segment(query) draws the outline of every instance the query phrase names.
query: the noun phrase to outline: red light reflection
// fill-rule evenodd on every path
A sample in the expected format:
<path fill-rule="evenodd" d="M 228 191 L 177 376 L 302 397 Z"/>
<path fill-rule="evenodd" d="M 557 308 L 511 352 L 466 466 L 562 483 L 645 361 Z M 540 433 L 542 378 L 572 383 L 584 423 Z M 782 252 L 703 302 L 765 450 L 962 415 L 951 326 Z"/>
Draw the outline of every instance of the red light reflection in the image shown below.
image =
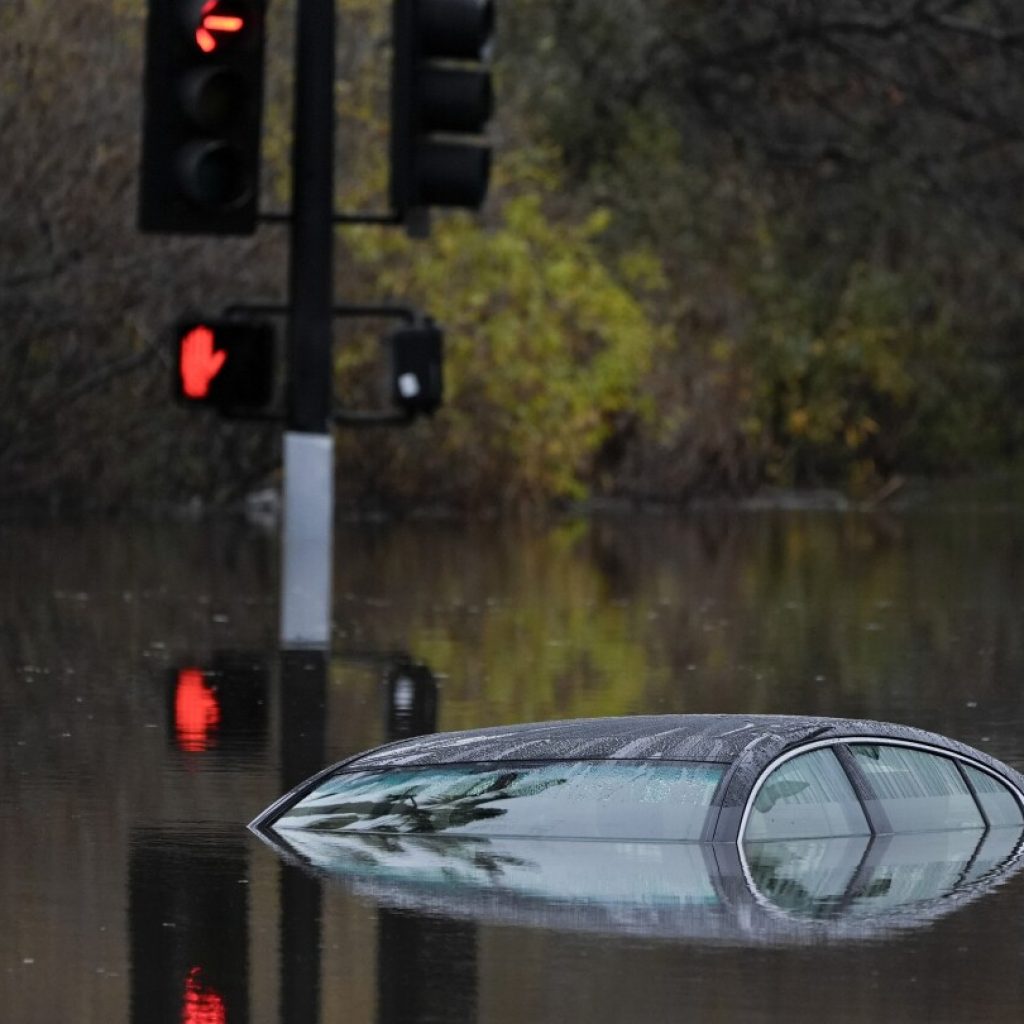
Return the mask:
<path fill-rule="evenodd" d="M 232 34 L 240 32 L 244 27 L 244 19 L 236 15 L 226 15 L 214 13 L 221 0 L 207 0 L 201 11 L 201 22 L 195 33 L 196 43 L 204 53 L 213 53 L 219 44 L 215 33 L 223 33 Z"/>
<path fill-rule="evenodd" d="M 175 700 L 175 724 L 177 741 L 180 749 L 186 752 L 205 752 L 209 747 L 212 734 L 219 725 L 221 714 L 215 692 L 205 681 L 199 669 L 184 669 L 179 672 Z"/>
<path fill-rule="evenodd" d="M 226 1024 L 227 1018 L 225 1005 L 222 996 L 202 980 L 202 967 L 195 966 L 190 969 L 185 981 L 184 998 L 182 1009 L 181 1024 Z"/>

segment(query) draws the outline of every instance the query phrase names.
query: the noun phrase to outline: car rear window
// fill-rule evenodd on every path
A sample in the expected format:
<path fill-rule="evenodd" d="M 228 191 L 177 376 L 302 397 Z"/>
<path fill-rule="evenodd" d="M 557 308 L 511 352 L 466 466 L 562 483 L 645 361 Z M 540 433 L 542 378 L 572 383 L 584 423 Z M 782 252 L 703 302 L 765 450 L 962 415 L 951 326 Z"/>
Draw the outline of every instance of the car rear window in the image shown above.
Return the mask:
<path fill-rule="evenodd" d="M 951 759 L 912 748 L 881 744 L 851 744 L 850 748 L 878 798 L 896 832 L 905 832 L 970 828 L 984 829 L 985 823 L 972 795 L 955 764 Z"/>
<path fill-rule="evenodd" d="M 369 832 L 468 835 L 506 835 L 614 839 L 700 840 L 711 799 L 726 767 L 719 763 L 607 761 L 528 763 L 511 762 L 341 771 L 327 778 L 285 812 L 274 824 L 275 829 L 310 829 L 322 832 Z"/>
<path fill-rule="evenodd" d="M 964 764 L 964 771 L 971 783 L 991 827 L 996 828 L 1010 826 L 1018 826 L 1024 822 L 1019 803 L 1006 786 L 987 773 Z"/>

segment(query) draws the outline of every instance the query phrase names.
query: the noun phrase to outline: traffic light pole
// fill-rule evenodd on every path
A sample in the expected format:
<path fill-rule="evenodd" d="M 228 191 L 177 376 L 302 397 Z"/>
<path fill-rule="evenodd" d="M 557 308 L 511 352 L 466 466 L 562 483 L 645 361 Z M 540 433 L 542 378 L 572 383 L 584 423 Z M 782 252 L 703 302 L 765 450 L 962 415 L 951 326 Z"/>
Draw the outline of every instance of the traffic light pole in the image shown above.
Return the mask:
<path fill-rule="evenodd" d="M 392 412 L 333 409 L 332 365 L 333 229 L 336 224 L 403 225 L 412 237 L 424 234 L 432 206 L 479 208 L 487 191 L 491 156 L 482 134 L 492 109 L 491 75 L 486 67 L 495 0 L 391 0 L 393 12 L 390 212 L 335 214 L 333 205 L 335 42 L 335 0 L 297 0 L 292 202 L 289 213 L 260 214 L 258 188 L 267 0 L 148 0 L 139 226 L 142 231 L 199 235 L 249 235 L 260 221 L 290 224 L 289 285 L 280 628 L 284 647 L 329 647 L 331 625 L 334 480 L 333 422 L 356 426 L 404 424 L 438 409 L 442 393 L 443 333 L 426 317 L 391 335 Z M 274 341 L 266 325 L 204 317 L 181 322 L 176 329 L 174 395 L 183 403 L 211 405 L 225 416 L 272 420 Z M 338 307 L 338 315 L 373 315 L 373 308 Z"/>
<path fill-rule="evenodd" d="M 289 270 L 288 374 L 284 468 L 284 507 L 280 635 L 284 646 L 329 647 L 331 615 L 333 508 L 333 438 L 330 431 L 332 396 L 331 334 L 333 293 L 333 192 L 335 42 L 335 0 L 298 0 L 296 36 L 292 222 Z"/>

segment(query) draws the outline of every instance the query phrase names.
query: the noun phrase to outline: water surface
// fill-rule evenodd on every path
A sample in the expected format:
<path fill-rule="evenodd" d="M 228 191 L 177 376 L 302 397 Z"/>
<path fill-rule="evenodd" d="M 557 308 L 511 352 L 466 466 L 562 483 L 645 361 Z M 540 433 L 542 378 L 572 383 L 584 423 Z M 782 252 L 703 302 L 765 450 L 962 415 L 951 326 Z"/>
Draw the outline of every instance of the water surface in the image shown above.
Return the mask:
<path fill-rule="evenodd" d="M 1024 530 L 1013 496 L 998 490 L 980 497 L 958 493 L 890 512 L 756 511 L 624 518 L 529 529 L 422 524 L 347 526 L 339 530 L 335 570 L 335 635 L 329 659 L 277 651 L 276 537 L 236 523 L 165 526 L 3 527 L 0 538 L 0 990 L 5 1019 L 18 1022 L 535 1021 L 651 1019 L 1017 1021 L 1024 1011 L 1024 878 L 1011 872 L 989 891 L 885 928 L 807 933 L 749 927 L 656 927 L 681 871 L 689 880 L 690 921 L 712 920 L 702 867 L 687 854 L 646 861 L 662 904 L 643 912 L 597 907 L 578 876 L 559 880 L 556 854 L 543 851 L 545 893 L 490 900 L 490 912 L 469 911 L 457 898 L 397 899 L 383 887 L 299 870 L 246 832 L 245 823 L 291 784 L 334 760 L 403 732 L 588 715 L 716 711 L 837 715 L 903 721 L 955 736 L 1024 769 L 1024 559 Z M 643 864 L 629 850 L 579 858 L 603 878 L 623 879 L 622 863 Z"/>

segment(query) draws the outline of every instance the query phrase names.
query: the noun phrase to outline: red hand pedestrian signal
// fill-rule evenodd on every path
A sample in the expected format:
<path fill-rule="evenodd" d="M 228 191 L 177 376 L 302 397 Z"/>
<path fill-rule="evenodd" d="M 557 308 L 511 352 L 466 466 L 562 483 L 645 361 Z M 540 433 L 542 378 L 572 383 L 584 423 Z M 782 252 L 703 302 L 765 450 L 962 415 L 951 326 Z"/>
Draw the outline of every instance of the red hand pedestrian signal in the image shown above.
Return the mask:
<path fill-rule="evenodd" d="M 181 344 L 180 366 L 184 395 L 194 399 L 203 399 L 209 396 L 211 382 L 221 370 L 227 358 L 227 352 L 214 350 L 214 330 L 204 325 L 199 325 L 187 333 Z"/>
<path fill-rule="evenodd" d="M 275 357 L 273 325 L 263 322 L 230 318 L 199 318 L 180 321 L 174 328 L 174 396 L 189 406 L 212 406 L 228 416 L 265 415 L 274 397 Z"/>
<path fill-rule="evenodd" d="M 240 32 L 246 26 L 243 18 L 237 15 L 217 14 L 217 9 L 220 5 L 220 0 L 207 0 L 201 11 L 201 22 L 195 33 L 196 43 L 204 53 L 213 53 L 219 45 L 218 33 L 233 35 Z"/>

